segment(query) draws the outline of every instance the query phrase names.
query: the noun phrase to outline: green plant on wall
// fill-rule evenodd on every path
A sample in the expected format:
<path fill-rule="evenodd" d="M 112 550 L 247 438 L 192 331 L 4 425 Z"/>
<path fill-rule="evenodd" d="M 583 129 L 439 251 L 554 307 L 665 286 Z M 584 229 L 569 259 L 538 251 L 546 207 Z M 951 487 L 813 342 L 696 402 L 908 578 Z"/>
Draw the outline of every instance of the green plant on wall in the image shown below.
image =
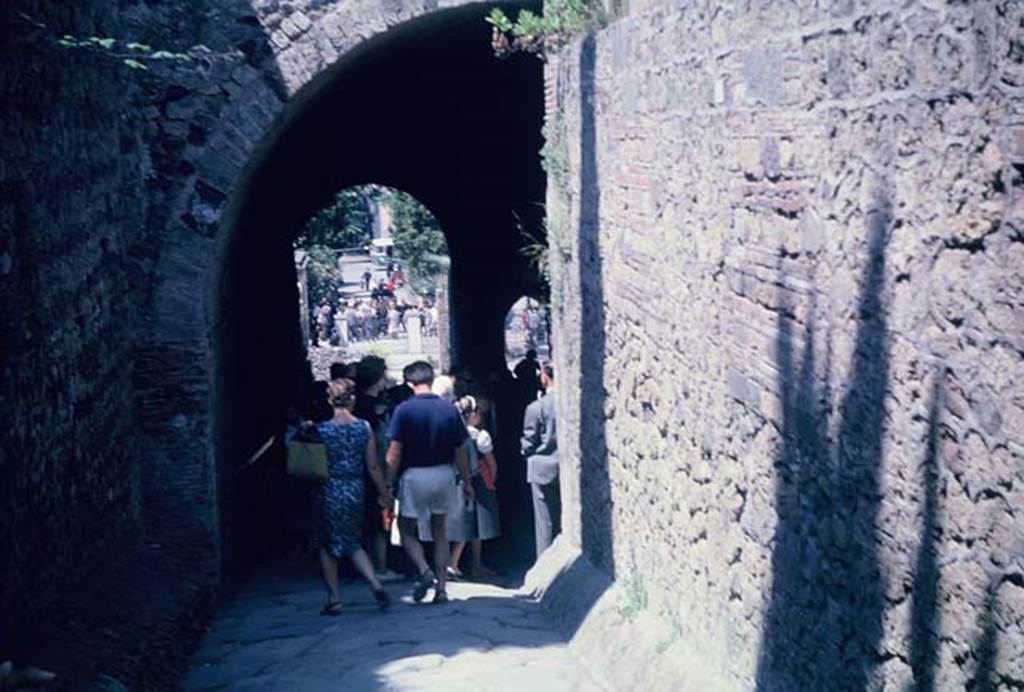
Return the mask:
<path fill-rule="evenodd" d="M 24 13 L 19 13 L 19 18 L 46 40 L 50 41 L 62 48 L 96 53 L 117 60 L 129 69 L 141 71 L 148 71 L 152 65 L 161 63 L 183 65 L 214 58 L 241 58 L 245 56 L 240 51 L 216 52 L 203 45 L 195 45 L 183 51 L 173 51 L 158 49 L 145 43 L 118 39 L 107 36 L 92 36 L 82 37 L 64 33 L 58 34 L 46 24 Z"/>
<path fill-rule="evenodd" d="M 543 59 L 545 52 L 555 52 L 575 37 L 596 29 L 603 20 L 603 8 L 598 0 L 547 0 L 541 15 L 529 10 L 519 10 L 513 18 L 500 9 L 493 9 L 485 20 L 492 26 L 492 46 L 497 56 L 502 57 L 518 52 L 532 53 Z"/>

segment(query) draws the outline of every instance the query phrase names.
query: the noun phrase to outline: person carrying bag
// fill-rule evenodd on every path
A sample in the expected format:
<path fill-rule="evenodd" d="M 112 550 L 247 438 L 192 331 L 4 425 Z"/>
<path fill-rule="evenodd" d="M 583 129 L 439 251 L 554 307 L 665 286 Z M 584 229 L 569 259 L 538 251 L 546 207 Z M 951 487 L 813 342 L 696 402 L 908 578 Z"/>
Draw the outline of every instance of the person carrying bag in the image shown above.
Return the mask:
<path fill-rule="evenodd" d="M 303 425 L 287 445 L 287 473 L 294 478 L 322 483 L 329 479 L 328 460 L 326 445 L 319 439 L 315 425 Z"/>

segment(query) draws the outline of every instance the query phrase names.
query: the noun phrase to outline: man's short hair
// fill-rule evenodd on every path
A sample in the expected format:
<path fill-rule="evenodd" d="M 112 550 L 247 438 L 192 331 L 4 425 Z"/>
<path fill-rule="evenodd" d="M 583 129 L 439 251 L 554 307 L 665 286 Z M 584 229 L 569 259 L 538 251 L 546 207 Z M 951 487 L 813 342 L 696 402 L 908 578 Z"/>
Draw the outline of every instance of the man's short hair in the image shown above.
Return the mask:
<path fill-rule="evenodd" d="M 529 360 L 536 360 L 538 355 L 536 349 L 528 349 L 524 357 Z"/>
<path fill-rule="evenodd" d="M 554 380 L 554 366 L 550 363 L 543 365 L 542 370 L 545 375 L 550 379 Z"/>
<path fill-rule="evenodd" d="M 423 385 L 432 385 L 435 377 L 433 367 L 427 361 L 417 361 L 406 366 L 403 370 L 403 379 L 409 384 L 414 386 Z"/>

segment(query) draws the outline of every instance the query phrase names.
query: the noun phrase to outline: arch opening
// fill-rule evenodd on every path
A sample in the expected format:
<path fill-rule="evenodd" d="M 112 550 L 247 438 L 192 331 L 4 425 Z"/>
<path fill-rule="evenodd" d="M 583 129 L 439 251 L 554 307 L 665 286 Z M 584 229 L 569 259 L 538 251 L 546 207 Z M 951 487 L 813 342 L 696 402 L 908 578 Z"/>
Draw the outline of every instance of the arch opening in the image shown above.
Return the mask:
<path fill-rule="evenodd" d="M 522 226 L 540 223 L 545 183 L 539 159 L 543 113 L 543 76 L 540 62 L 527 56 L 501 61 L 492 55 L 484 17 L 490 6 L 484 4 L 437 12 L 435 17 L 393 30 L 329 70 L 293 99 L 275 131 L 259 146 L 231 197 L 223 226 L 225 239 L 214 301 L 215 429 L 222 571 L 229 576 L 243 571 L 268 548 L 267 533 L 279 528 L 280 514 L 268 497 L 268 475 L 258 468 L 282 465 L 283 447 L 278 443 L 251 465 L 252 455 L 281 432 L 288 406 L 302 399 L 302 383 L 309 379 L 292 242 L 307 220 L 330 202 L 338 191 L 372 183 L 403 190 L 422 202 L 436 216 L 449 245 L 450 367 L 461 374 L 462 385 L 487 394 L 502 384 L 505 367 L 503 321 L 507 305 L 537 282 L 536 273 L 520 252 Z M 524 507 L 508 506 L 506 527 L 515 533 L 530 522 Z"/>

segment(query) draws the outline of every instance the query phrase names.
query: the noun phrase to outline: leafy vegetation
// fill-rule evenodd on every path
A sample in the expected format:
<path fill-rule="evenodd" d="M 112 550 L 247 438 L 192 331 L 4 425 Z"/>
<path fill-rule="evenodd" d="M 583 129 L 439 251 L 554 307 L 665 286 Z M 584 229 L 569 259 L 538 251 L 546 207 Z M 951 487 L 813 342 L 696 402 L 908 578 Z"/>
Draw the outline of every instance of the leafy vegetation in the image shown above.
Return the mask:
<path fill-rule="evenodd" d="M 343 280 L 354 281 L 360 277 L 344 277 L 337 262 L 343 250 L 365 246 L 371 240 L 374 208 L 377 201 L 386 194 L 383 188 L 369 185 L 345 189 L 335 194 L 332 203 L 315 214 L 307 223 L 295 241 L 295 247 L 306 251 L 308 259 L 307 270 L 310 305 L 319 305 L 322 300 L 336 298 L 336 292 Z"/>
<path fill-rule="evenodd" d="M 545 52 L 558 50 L 574 37 L 597 28 L 602 20 L 601 4 L 596 0 L 546 0 L 543 13 L 539 15 L 530 10 L 519 10 L 513 19 L 502 10 L 497 8 L 491 11 L 486 20 L 492 27 L 492 46 L 497 56 L 502 57 L 518 52 L 531 53 L 543 58 Z"/>
<path fill-rule="evenodd" d="M 295 240 L 295 248 L 306 251 L 308 259 L 307 269 L 311 304 L 318 305 L 323 299 L 333 299 L 342 280 L 357 281 L 360 277 L 343 275 L 337 263 L 342 251 L 365 247 L 371 242 L 375 215 L 379 214 L 378 207 L 387 207 L 390 212 L 395 259 L 399 262 L 413 291 L 430 294 L 436 287 L 436 277 L 448 267 L 448 250 L 446 240 L 436 219 L 421 203 L 406 193 L 374 185 L 365 185 L 345 189 L 337 193 L 330 204 L 312 217 Z"/>
<path fill-rule="evenodd" d="M 431 292 L 436 288 L 437 276 L 447 270 L 449 262 L 447 242 L 439 224 L 432 214 L 412 196 L 400 191 L 391 191 L 382 201 L 390 208 L 392 216 L 391 235 L 394 241 L 394 250 L 405 271 L 406 279 L 414 290 L 421 293 Z"/>
<path fill-rule="evenodd" d="M 337 298 L 337 289 L 344 278 L 350 281 L 356 280 L 358 277 L 344 277 L 338 267 L 337 261 L 339 253 L 331 248 L 319 246 L 304 247 L 309 261 L 306 266 L 308 283 L 307 287 L 310 307 L 318 306 L 324 300 L 331 301 Z"/>
<path fill-rule="evenodd" d="M 310 219 L 296 241 L 297 247 L 307 249 L 317 247 L 328 248 L 336 251 L 348 248 L 360 247 L 369 243 L 372 235 L 373 205 L 386 194 L 383 189 L 375 186 L 361 186 L 342 190 L 335 195 L 332 203 L 320 211 Z"/>
<path fill-rule="evenodd" d="M 204 59 L 227 57 L 245 57 L 239 52 L 217 53 L 203 45 L 194 45 L 184 51 L 173 51 L 157 49 L 143 42 L 122 40 L 107 36 L 95 36 L 81 37 L 68 34 L 57 35 L 48 25 L 25 13 L 19 13 L 19 18 L 43 36 L 48 37 L 57 45 L 64 48 L 95 52 L 117 60 L 130 69 L 147 72 L 152 64 L 159 63 L 188 64 Z"/>

